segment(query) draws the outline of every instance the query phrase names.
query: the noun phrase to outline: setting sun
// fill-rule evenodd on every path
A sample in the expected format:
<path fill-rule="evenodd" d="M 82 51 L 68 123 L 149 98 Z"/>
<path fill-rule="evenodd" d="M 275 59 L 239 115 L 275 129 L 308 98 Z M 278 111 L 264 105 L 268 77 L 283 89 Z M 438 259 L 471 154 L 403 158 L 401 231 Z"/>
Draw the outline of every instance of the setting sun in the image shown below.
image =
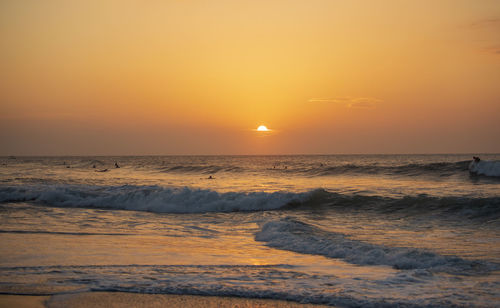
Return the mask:
<path fill-rule="evenodd" d="M 500 0 L 271 0 L 169 0 L 163 1 L 117 0 L 0 0 L 0 307 L 42 307 L 53 302 L 59 307 L 128 306 L 143 306 L 232 307 L 271 307 L 294 308 L 344 306 L 487 306 L 500 300 Z"/>

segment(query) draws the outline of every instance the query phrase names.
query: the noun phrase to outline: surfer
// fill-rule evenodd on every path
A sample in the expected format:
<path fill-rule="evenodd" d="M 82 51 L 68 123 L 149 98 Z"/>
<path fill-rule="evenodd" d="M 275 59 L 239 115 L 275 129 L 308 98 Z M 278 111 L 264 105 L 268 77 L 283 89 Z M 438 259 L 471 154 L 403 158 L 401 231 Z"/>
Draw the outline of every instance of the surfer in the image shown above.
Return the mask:
<path fill-rule="evenodd" d="M 482 166 L 479 166 L 484 164 L 479 157 L 473 156 L 473 159 L 469 165 L 469 173 L 473 175 L 478 175 L 481 167 Z"/>
<path fill-rule="evenodd" d="M 120 168 L 120 167 L 116 161 L 115 164 L 115 168 Z"/>
<path fill-rule="evenodd" d="M 469 172 L 474 175 L 481 175 L 493 177 L 499 177 L 500 179 L 500 161 L 490 160 L 482 160 L 478 157 L 474 156 L 472 161 L 470 162 L 469 167 Z"/>
<path fill-rule="evenodd" d="M 207 178 L 210 179 L 216 179 L 211 175 Z"/>

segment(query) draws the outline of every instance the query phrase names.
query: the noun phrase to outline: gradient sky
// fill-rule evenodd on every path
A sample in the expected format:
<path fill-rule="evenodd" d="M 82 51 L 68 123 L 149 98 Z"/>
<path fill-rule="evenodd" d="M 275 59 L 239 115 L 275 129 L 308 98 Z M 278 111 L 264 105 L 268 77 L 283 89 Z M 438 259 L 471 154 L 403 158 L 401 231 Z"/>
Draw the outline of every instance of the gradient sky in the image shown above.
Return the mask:
<path fill-rule="evenodd" d="M 277 1 L 243 0 L 99 1 L 3 0 L 0 4 L 0 155 L 230 154 L 399 153 L 463 153 L 500 152 L 500 0 L 341 1 L 329 0 Z M 273 130 L 265 133 L 254 130 L 262 124 Z"/>

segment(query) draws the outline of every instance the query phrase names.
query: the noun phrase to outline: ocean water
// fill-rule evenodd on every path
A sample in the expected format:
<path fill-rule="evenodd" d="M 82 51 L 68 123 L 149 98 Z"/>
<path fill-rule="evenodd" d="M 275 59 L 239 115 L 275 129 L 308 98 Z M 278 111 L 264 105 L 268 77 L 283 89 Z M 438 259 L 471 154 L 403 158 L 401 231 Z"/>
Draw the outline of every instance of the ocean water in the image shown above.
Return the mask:
<path fill-rule="evenodd" d="M 453 307 L 457 306 L 492 307 L 500 305 L 500 192 L 499 155 L 480 155 L 482 162 L 471 165 L 472 155 L 348 155 L 306 156 L 157 156 L 133 157 L 0 157 L 0 292 L 6 294 L 53 294 L 90 291 L 115 291 L 164 294 L 216 295 L 280 299 L 345 307 Z"/>

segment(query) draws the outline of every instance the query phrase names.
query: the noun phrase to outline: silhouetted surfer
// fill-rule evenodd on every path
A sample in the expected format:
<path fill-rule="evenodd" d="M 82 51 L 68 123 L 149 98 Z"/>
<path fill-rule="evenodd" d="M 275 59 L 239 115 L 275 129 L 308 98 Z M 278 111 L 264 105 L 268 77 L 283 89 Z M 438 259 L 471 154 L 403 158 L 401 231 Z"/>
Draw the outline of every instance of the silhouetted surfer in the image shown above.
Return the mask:
<path fill-rule="evenodd" d="M 207 178 L 210 179 L 216 179 L 211 175 Z"/>
<path fill-rule="evenodd" d="M 478 175 L 479 173 L 479 164 L 481 160 L 479 157 L 473 156 L 473 160 L 469 165 L 469 173 L 473 175 Z"/>
<path fill-rule="evenodd" d="M 115 164 L 115 168 L 120 168 L 120 167 L 116 161 Z"/>

